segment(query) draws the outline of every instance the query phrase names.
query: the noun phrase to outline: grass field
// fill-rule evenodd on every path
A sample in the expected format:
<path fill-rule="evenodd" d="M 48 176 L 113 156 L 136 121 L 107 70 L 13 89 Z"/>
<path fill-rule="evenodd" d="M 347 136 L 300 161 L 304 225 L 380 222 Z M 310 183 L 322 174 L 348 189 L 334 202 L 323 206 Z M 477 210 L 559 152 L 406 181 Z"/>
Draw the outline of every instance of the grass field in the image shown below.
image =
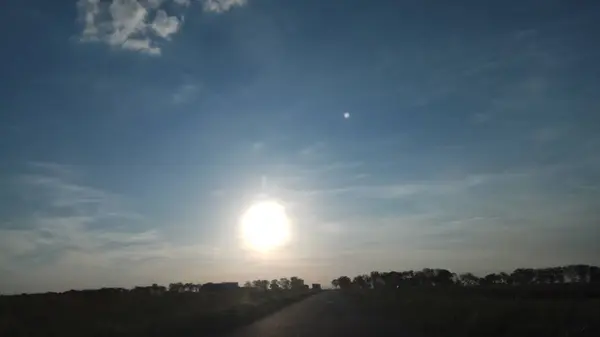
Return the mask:
<path fill-rule="evenodd" d="M 572 287 L 560 285 L 548 287 L 504 287 L 500 286 L 467 288 L 463 287 L 410 287 L 398 289 L 375 290 L 369 289 L 351 289 L 346 292 L 358 301 L 365 312 L 395 320 L 416 336 L 487 336 L 545 336 L 600 336 L 600 288 Z"/>
<path fill-rule="evenodd" d="M 129 337 L 144 336 L 204 336 L 214 333 L 223 332 L 248 323 L 310 295 L 310 291 L 283 290 L 277 291 L 258 291 L 254 289 L 239 288 L 225 291 L 207 291 L 180 293 L 167 293 L 159 295 L 128 293 L 116 294 L 79 293 L 67 294 L 47 294 L 0 297 L 0 336 L 28 337 L 37 336 L 77 337 L 88 336 L 125 336 Z"/>

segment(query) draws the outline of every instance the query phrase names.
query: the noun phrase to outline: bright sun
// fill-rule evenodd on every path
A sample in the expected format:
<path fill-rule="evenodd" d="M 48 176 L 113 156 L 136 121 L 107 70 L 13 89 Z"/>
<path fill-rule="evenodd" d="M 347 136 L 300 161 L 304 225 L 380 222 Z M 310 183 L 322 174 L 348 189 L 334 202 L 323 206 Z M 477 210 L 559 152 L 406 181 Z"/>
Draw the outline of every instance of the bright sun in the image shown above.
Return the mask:
<path fill-rule="evenodd" d="M 262 252 L 266 252 L 283 245 L 289 240 L 290 234 L 290 222 L 288 218 L 284 207 L 276 201 L 261 201 L 250 206 L 241 217 L 241 234 L 245 244 L 250 248 Z"/>

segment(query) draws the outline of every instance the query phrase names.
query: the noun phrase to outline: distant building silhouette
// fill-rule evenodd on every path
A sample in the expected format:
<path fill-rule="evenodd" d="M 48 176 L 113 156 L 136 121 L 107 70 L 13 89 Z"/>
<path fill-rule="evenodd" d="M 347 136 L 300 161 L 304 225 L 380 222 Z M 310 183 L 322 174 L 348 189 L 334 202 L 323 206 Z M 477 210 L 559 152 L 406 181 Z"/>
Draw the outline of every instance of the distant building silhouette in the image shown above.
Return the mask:
<path fill-rule="evenodd" d="M 217 291 L 224 290 L 228 290 L 235 289 L 239 288 L 239 283 L 237 282 L 222 282 L 220 283 L 207 283 L 203 285 L 202 285 L 201 289 L 204 290 Z"/>

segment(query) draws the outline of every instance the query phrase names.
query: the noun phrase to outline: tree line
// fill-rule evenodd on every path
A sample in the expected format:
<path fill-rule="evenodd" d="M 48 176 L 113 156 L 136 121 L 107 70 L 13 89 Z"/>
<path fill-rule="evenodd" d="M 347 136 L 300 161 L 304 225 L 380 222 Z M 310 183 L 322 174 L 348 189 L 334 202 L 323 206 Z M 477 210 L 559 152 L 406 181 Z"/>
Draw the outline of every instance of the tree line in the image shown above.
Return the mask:
<path fill-rule="evenodd" d="M 72 290 L 61 292 L 67 294 L 102 294 L 106 295 L 132 293 L 145 294 L 184 293 L 197 293 L 203 291 L 212 291 L 240 289 L 238 282 L 205 283 L 181 282 L 174 282 L 165 286 L 157 284 L 153 284 L 149 286 L 136 286 L 132 288 L 107 287 L 96 289 Z M 267 291 L 268 290 L 305 290 L 310 288 L 301 277 L 293 276 L 292 277 L 269 280 L 260 279 L 251 281 L 246 281 L 242 288 Z M 313 284 L 313 288 L 321 289 L 319 284 Z M 48 292 L 47 294 L 60 294 L 60 293 Z M 30 295 L 24 293 L 20 295 Z"/>
<path fill-rule="evenodd" d="M 568 266 L 545 268 L 519 268 L 510 273 L 501 272 L 488 274 L 482 277 L 478 277 L 472 273 L 457 274 L 445 269 L 434 269 L 428 268 L 418 271 L 411 270 L 399 272 L 395 271 L 385 272 L 374 271 L 369 274 L 358 275 L 351 278 L 347 276 L 341 276 L 331 281 L 332 287 L 344 289 L 352 287 L 365 288 L 395 288 L 406 285 L 415 286 L 442 286 L 446 285 L 475 286 L 496 285 L 500 284 L 509 285 L 562 284 L 560 283 L 600 284 L 600 268 L 596 266 L 584 265 L 568 265 Z"/>
<path fill-rule="evenodd" d="M 274 279 L 270 281 L 268 280 L 260 279 L 252 281 L 247 281 L 243 284 L 245 288 L 253 288 L 265 291 L 270 290 L 300 290 L 307 289 L 308 287 L 303 279 L 295 276 L 287 278 Z"/>

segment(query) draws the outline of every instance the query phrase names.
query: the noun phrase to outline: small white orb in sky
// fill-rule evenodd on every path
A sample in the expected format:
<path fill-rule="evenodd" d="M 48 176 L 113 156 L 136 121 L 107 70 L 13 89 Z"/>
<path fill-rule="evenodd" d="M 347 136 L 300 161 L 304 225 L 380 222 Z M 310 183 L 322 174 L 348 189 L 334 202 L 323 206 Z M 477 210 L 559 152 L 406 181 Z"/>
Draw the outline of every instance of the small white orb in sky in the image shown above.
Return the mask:
<path fill-rule="evenodd" d="M 350 117 L 350 113 L 348 112 L 344 112 L 343 116 L 344 116 L 345 119 L 349 119 Z"/>

